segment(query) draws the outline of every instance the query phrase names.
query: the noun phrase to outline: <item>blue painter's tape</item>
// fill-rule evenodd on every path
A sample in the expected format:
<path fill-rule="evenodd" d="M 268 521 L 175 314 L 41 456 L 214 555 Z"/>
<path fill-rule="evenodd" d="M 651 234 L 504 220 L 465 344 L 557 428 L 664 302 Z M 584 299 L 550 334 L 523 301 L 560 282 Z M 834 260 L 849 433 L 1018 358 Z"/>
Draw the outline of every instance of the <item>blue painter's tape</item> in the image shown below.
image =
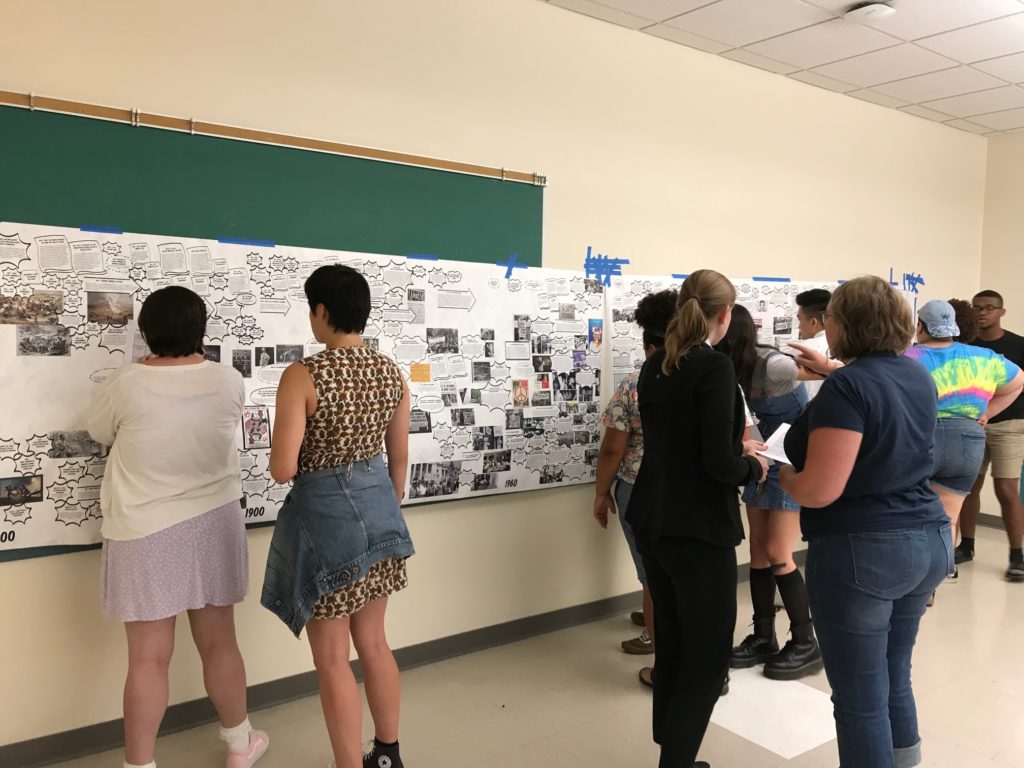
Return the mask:
<path fill-rule="evenodd" d="M 755 281 L 768 282 L 773 282 L 786 283 L 791 282 L 791 278 L 787 277 L 756 276 L 751 279 Z"/>
<path fill-rule="evenodd" d="M 689 275 L 687 274 L 673 274 L 670 276 L 674 279 L 687 279 Z"/>
<path fill-rule="evenodd" d="M 439 259 L 436 255 L 417 253 L 406 253 L 406 257 L 410 259 L 423 260 L 436 261 Z"/>
<path fill-rule="evenodd" d="M 275 243 L 270 241 L 255 240 L 232 238 L 219 238 L 217 242 L 224 244 L 230 244 L 271 248 L 276 247 Z"/>
<path fill-rule="evenodd" d="M 83 225 L 79 227 L 80 231 L 87 232 L 91 232 L 111 234 L 115 234 L 119 235 L 123 234 L 123 230 L 113 227 L 94 225 Z"/>
<path fill-rule="evenodd" d="M 838 281 L 837 279 L 837 284 L 843 284 L 848 281 L 843 279 L 839 279 Z"/>

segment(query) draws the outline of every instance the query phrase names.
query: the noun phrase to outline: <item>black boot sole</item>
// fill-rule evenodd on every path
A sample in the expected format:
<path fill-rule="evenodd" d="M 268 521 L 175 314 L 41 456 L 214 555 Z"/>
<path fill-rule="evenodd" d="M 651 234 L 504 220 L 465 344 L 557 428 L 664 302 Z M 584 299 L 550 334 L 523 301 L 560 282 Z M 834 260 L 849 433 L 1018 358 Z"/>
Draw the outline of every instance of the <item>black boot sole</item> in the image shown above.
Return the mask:
<path fill-rule="evenodd" d="M 777 650 L 770 653 L 767 653 L 746 659 L 738 659 L 730 658 L 728 664 L 731 669 L 746 669 L 763 664 L 769 661 L 777 655 L 779 651 Z"/>
<path fill-rule="evenodd" d="M 820 657 L 797 668 L 789 668 L 781 670 L 772 668 L 767 665 L 764 669 L 764 676 L 772 680 L 785 681 L 790 681 L 797 680 L 816 673 L 823 669 L 823 662 Z"/>

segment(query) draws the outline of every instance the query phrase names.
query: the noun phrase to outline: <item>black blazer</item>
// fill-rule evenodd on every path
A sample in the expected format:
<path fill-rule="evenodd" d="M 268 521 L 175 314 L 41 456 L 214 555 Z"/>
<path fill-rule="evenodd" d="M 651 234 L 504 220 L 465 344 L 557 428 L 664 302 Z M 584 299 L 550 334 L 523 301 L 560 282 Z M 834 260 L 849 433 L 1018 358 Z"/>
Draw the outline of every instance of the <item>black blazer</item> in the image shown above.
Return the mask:
<path fill-rule="evenodd" d="M 730 359 L 702 343 L 685 355 L 678 369 L 667 375 L 662 374 L 663 349 L 651 356 L 644 365 L 638 381 L 638 402 L 643 427 L 644 455 L 627 512 L 628 521 L 641 541 L 652 541 L 661 537 L 681 537 L 698 539 L 718 546 L 736 546 L 744 539 L 739 510 L 738 486 L 761 479 L 761 467 L 753 457 L 742 457 L 742 436 L 746 424 L 743 402 Z"/>

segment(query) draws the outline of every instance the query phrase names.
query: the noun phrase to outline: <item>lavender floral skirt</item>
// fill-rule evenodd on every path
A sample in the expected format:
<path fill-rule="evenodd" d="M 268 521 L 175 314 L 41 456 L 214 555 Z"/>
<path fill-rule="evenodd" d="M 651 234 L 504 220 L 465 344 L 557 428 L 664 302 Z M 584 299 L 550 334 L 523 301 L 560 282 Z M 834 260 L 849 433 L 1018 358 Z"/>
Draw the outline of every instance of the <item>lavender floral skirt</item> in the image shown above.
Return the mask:
<path fill-rule="evenodd" d="M 104 616 L 124 622 L 153 621 L 175 616 L 181 612 L 211 606 L 233 605 L 244 600 L 248 590 L 248 551 L 242 509 L 235 501 L 142 538 L 122 541 L 104 540 L 101 559 L 101 593 Z"/>

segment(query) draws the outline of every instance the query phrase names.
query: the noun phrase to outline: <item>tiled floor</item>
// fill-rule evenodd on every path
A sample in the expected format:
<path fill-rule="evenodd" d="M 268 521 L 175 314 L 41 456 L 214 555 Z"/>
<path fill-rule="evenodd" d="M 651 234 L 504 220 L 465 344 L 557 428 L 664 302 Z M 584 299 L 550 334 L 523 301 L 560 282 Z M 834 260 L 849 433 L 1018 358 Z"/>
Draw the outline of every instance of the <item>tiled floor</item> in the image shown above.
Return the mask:
<path fill-rule="evenodd" d="M 404 674 L 402 753 L 410 768 L 541 768 L 625 768 L 657 765 L 657 751 L 649 737 L 650 694 L 636 683 L 636 671 L 646 659 L 622 655 L 617 644 L 636 633 L 625 617 L 617 617 L 409 671 Z M 1024 584 L 1003 582 L 1006 551 L 1002 532 L 981 531 L 978 561 L 961 569 L 960 584 L 941 587 L 937 604 L 925 617 L 915 659 L 915 680 L 927 768 L 1010 768 L 1024 763 Z M 767 721 L 760 730 L 745 728 L 748 740 L 714 722 L 709 729 L 701 756 L 717 768 L 834 768 L 838 763 L 834 741 L 827 732 L 815 746 L 787 759 L 780 752 L 799 748 L 800 734 L 779 739 L 777 731 L 801 723 L 828 723 L 828 699 L 784 686 L 794 685 L 829 691 L 823 673 L 806 681 L 774 688 L 755 678 L 738 676 L 715 718 L 735 724 L 752 695 L 772 697 L 755 710 Z M 253 714 L 254 724 L 269 731 L 274 742 L 261 768 L 324 768 L 329 758 L 329 747 L 317 698 L 308 699 Z M 213 726 L 162 738 L 159 748 L 159 768 L 220 768 L 224 756 Z M 76 768 L 120 768 L 121 755 L 109 753 L 62 764 Z M 750 613 L 745 585 L 740 585 L 741 617 Z M 769 721 L 782 713 L 788 715 L 776 725 Z"/>

